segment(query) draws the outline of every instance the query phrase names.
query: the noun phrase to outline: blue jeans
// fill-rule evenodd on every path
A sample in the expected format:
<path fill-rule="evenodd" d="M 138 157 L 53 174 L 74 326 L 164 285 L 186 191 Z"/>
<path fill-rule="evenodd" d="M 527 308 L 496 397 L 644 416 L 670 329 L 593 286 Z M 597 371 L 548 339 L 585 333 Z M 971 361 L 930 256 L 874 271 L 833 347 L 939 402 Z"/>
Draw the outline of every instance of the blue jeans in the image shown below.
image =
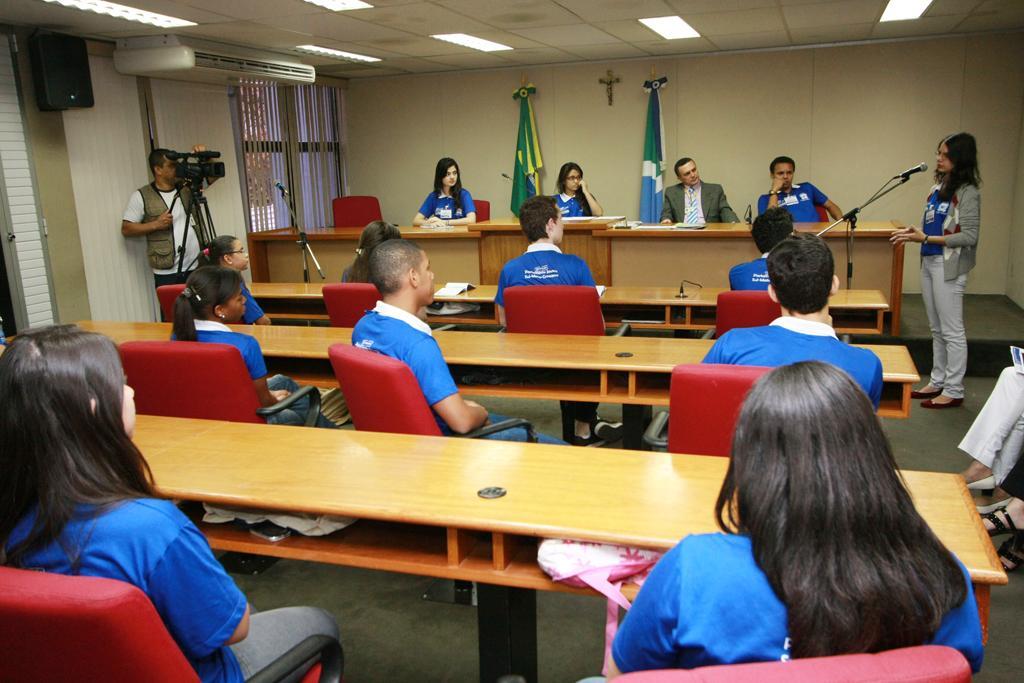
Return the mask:
<path fill-rule="evenodd" d="M 483 437 L 485 439 L 518 442 L 528 442 L 527 431 L 524 427 L 516 427 L 505 430 Z M 568 445 L 564 441 L 536 432 L 537 443 L 542 443 L 556 445 Z M 488 412 L 488 424 L 492 424 L 506 420 L 508 417 Z"/>
<path fill-rule="evenodd" d="M 310 406 L 310 400 L 308 396 L 300 399 L 289 408 L 267 417 L 268 424 L 301 426 L 305 424 L 306 416 Z M 271 391 L 284 389 L 293 393 L 301 388 L 294 380 L 286 376 L 278 374 L 268 379 L 268 387 Z M 338 426 L 319 413 L 314 427 L 334 429 Z"/>

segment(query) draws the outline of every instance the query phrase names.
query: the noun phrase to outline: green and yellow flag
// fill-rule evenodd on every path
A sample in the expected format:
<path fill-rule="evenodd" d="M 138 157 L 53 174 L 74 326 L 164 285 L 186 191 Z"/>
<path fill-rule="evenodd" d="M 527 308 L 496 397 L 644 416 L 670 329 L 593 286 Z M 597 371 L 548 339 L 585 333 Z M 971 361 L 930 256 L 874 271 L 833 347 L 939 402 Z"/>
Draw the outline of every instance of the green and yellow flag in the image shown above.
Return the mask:
<path fill-rule="evenodd" d="M 520 87 L 514 91 L 513 98 L 520 101 L 520 119 L 514 165 L 511 207 L 513 214 L 518 216 L 520 206 L 528 198 L 536 195 L 539 190 L 539 182 L 537 171 L 543 166 L 532 105 L 529 96 L 537 91 L 532 83 Z"/>

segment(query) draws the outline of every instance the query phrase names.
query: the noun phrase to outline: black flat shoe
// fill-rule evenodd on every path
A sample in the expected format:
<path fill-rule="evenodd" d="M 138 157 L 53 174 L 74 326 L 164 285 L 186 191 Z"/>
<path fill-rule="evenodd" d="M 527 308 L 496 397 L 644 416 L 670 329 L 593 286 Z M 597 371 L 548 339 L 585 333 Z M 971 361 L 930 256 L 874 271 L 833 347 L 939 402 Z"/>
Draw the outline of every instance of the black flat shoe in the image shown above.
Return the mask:
<path fill-rule="evenodd" d="M 942 389 L 938 389 L 931 391 L 927 391 L 913 390 L 911 393 L 911 398 L 916 399 L 929 399 L 937 397 L 942 393 Z"/>

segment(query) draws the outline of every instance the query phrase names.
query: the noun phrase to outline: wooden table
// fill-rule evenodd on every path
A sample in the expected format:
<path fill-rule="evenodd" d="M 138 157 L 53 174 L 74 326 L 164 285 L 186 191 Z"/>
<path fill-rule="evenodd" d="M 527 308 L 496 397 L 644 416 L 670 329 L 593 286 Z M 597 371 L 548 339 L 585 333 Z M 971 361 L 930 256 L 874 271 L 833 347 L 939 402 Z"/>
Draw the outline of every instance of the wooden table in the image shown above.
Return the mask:
<path fill-rule="evenodd" d="M 533 334 L 497 334 L 489 332 L 438 332 L 434 333 L 459 389 L 466 395 L 535 399 L 587 401 L 622 404 L 626 434 L 623 444 L 628 448 L 642 448 L 641 434 L 651 406 L 668 406 L 671 371 L 678 364 L 699 363 L 713 344 L 712 340 L 636 337 L 591 337 Z M 259 341 L 270 373 L 283 373 L 301 383 L 327 387 L 337 386 L 327 355 L 328 346 L 337 343 L 351 344 L 351 329 L 272 326 L 234 326 L 237 331 L 252 335 Z M 908 418 L 911 404 L 910 390 L 920 377 L 906 347 L 894 345 L 858 345 L 876 352 L 883 365 L 883 385 L 879 416 Z M 131 340 L 167 340 L 171 334 L 169 323 L 133 323 L 84 321 L 79 326 L 108 335 L 118 343 Z M 467 382 L 467 377 L 494 370 L 504 381 L 498 384 Z"/>
<path fill-rule="evenodd" d="M 139 416 L 134 439 L 152 468 L 160 494 L 170 498 L 219 504 L 356 517 L 359 523 L 323 538 L 291 537 L 274 544 L 227 525 L 200 525 L 215 549 L 478 582 L 481 680 L 490 682 L 510 670 L 536 680 L 535 590 L 590 592 L 552 582 L 536 565 L 536 538 L 571 538 L 667 550 L 688 534 L 715 532 L 714 505 L 728 462 L 725 458 L 563 447 L 532 444 L 325 430 Z M 907 471 L 903 473 L 919 511 L 942 541 L 966 565 L 975 590 L 984 632 L 987 636 L 990 586 L 1008 582 L 963 482 L 959 475 Z M 507 496 L 483 500 L 476 492 L 491 485 L 505 488 Z"/>
<path fill-rule="evenodd" d="M 717 295 L 726 289 L 686 287 L 686 297 L 678 297 L 678 288 L 626 286 L 607 287 L 601 298 L 601 304 L 609 330 L 617 327 L 625 320 L 629 320 L 634 329 L 664 330 L 706 330 L 714 328 Z M 265 311 L 275 320 L 326 320 L 327 316 L 322 297 L 322 284 L 253 282 L 250 290 Z M 840 290 L 829 302 L 837 333 L 870 335 L 883 334 L 884 314 L 890 309 L 884 294 L 878 290 Z M 430 322 L 478 325 L 499 325 L 494 304 L 497 285 L 481 285 L 461 295 L 449 297 L 435 297 L 437 301 L 479 304 L 481 311 L 449 316 L 431 316 Z"/>

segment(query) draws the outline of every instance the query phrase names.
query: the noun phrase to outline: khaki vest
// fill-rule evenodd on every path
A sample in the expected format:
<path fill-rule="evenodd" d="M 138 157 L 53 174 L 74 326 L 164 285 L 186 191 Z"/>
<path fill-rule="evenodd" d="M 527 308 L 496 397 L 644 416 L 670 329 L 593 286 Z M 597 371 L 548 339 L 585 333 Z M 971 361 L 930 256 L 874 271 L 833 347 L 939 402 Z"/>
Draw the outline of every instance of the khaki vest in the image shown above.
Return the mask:
<path fill-rule="evenodd" d="M 150 265 L 153 269 L 162 270 L 173 268 L 176 262 L 176 250 L 179 245 L 174 244 L 173 225 L 172 221 L 172 227 L 147 233 L 147 255 Z M 144 215 L 141 222 L 145 223 L 153 221 L 170 209 L 153 183 L 139 188 L 144 203 Z M 181 187 L 179 200 L 183 208 L 190 205 L 191 199 L 191 190 L 187 187 Z M 192 221 L 187 221 L 188 226 L 192 225 Z"/>

